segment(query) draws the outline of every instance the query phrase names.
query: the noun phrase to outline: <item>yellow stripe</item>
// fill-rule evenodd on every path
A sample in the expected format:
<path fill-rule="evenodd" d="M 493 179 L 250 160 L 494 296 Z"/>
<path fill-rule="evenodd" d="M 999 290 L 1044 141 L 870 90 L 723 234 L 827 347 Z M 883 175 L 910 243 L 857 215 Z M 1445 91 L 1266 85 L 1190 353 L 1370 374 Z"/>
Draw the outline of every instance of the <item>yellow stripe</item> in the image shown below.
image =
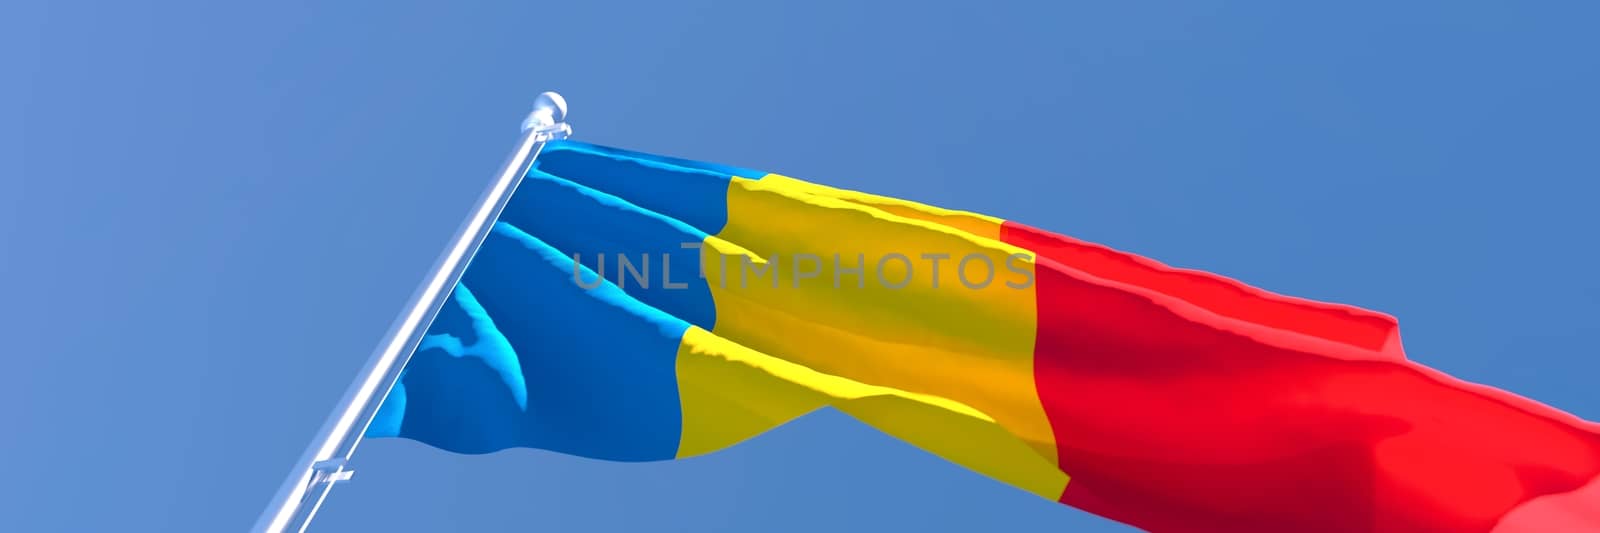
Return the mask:
<path fill-rule="evenodd" d="M 945 226 L 988 239 L 999 240 L 1003 219 L 978 213 L 941 208 L 902 199 L 830 187 L 776 174 L 769 174 L 761 179 L 770 187 L 839 199 L 860 205 L 873 208 L 895 215 Z"/>
<path fill-rule="evenodd" d="M 1012 288 L 1033 278 L 1033 261 L 1012 259 L 1013 255 L 1032 257 L 1026 250 L 940 224 L 895 215 L 881 209 L 811 192 L 816 188 L 801 181 L 769 178 L 761 180 L 733 179 L 728 192 L 729 223 L 719 235 L 709 238 L 701 251 L 717 312 L 716 334 L 756 350 L 821 372 L 865 383 L 958 401 L 990 416 L 1052 465 L 1056 459 L 1054 437 L 1035 390 L 1032 358 L 1036 319 L 1033 288 Z M 985 258 L 996 272 L 992 281 L 981 290 L 964 286 L 955 261 L 970 256 L 967 281 L 983 280 Z M 926 254 L 944 254 L 936 276 Z M 821 261 L 796 261 L 797 254 L 813 254 Z M 910 269 L 901 261 L 883 259 L 896 254 L 910 259 Z M 750 265 L 769 269 L 758 276 Z M 859 273 L 844 271 L 866 263 Z M 876 266 L 883 261 L 882 280 Z"/>
<path fill-rule="evenodd" d="M 746 348 L 694 326 L 683 335 L 678 354 L 677 370 L 683 413 L 683 433 L 678 458 L 711 452 L 730 446 L 817 408 L 830 405 L 882 431 L 993 478 L 1050 499 L 1059 499 L 1069 478 L 982 413 L 952 400 L 865 384 L 826 374 Z"/>

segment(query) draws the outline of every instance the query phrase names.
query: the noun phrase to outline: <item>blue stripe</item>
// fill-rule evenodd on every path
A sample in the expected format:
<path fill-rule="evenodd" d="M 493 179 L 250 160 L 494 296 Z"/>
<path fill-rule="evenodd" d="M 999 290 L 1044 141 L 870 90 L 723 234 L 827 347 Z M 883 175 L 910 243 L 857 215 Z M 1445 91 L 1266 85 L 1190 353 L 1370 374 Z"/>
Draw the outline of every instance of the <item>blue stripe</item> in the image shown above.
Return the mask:
<path fill-rule="evenodd" d="M 556 150 L 578 150 L 620 158 L 625 158 L 656 162 L 684 168 L 701 170 L 727 176 L 735 176 L 752 179 L 758 179 L 769 173 L 764 171 L 724 164 L 665 156 L 570 140 L 551 142 L 548 146 Z"/>
<path fill-rule="evenodd" d="M 698 248 L 685 248 L 684 244 L 700 245 L 706 237 L 706 233 L 681 221 L 650 211 L 617 197 L 538 170 L 530 171 L 500 219 L 539 238 L 569 257 L 577 253 L 579 261 L 621 287 L 630 295 L 645 303 L 708 330 L 714 328 L 716 317 L 715 304 L 708 284 L 701 276 L 701 256 Z M 626 272 L 619 264 L 624 257 L 634 267 Z"/>
<path fill-rule="evenodd" d="M 718 234 L 726 225 L 728 216 L 726 201 L 731 178 L 744 170 L 731 167 L 667 158 L 581 143 L 563 141 L 546 147 L 534 164 L 537 169 L 628 200 L 639 206 L 680 220 L 708 234 Z"/>
<path fill-rule="evenodd" d="M 593 458 L 626 461 L 674 459 L 681 433 L 681 414 L 676 381 L 676 353 L 687 323 L 634 299 L 609 282 L 587 290 L 575 283 L 572 260 L 553 247 L 505 222 L 499 222 L 478 253 L 448 307 L 430 329 L 427 343 L 416 353 L 368 433 L 368 437 L 401 436 L 460 453 L 484 453 L 512 447 L 531 447 Z M 597 281 L 594 271 L 578 271 L 584 282 Z"/>
<path fill-rule="evenodd" d="M 712 330 L 717 319 L 708 284 L 698 276 L 700 253 L 682 243 L 699 243 L 727 225 L 726 195 L 732 177 L 760 178 L 764 172 L 567 141 L 549 144 L 515 195 L 368 430 L 368 437 L 401 436 L 460 453 L 484 453 L 512 447 L 530 447 L 608 460 L 654 460 L 675 458 L 682 429 L 676 378 L 676 354 L 682 335 L 690 323 Z M 642 283 L 618 269 L 619 254 L 646 273 Z M 574 279 L 572 253 L 600 271 L 580 266 L 576 276 L 600 286 L 585 290 Z"/>

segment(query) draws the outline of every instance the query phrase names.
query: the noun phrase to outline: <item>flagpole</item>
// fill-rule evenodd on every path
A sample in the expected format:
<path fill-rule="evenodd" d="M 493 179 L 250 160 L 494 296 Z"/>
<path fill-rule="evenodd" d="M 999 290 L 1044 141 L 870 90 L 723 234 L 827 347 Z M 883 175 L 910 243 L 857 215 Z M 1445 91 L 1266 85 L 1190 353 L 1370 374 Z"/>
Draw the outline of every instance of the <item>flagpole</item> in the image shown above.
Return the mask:
<path fill-rule="evenodd" d="M 536 157 L 547 142 L 567 137 L 572 129 L 565 123 L 566 103 L 558 93 L 544 92 L 536 98 L 534 107 L 522 124 L 522 137 L 492 183 L 472 208 L 470 214 L 435 265 L 330 416 L 253 528 L 258 533 L 304 532 L 334 484 L 348 480 L 354 472 L 345 467 L 386 396 L 398 380 L 405 365 L 463 272 Z"/>

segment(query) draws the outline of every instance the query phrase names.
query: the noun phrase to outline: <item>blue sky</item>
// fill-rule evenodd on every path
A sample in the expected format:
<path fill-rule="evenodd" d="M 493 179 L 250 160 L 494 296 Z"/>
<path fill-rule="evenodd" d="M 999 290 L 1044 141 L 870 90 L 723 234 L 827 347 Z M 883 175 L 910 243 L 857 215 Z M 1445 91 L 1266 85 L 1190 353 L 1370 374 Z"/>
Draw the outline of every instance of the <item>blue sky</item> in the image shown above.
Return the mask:
<path fill-rule="evenodd" d="M 235 531 L 249 526 L 513 143 L 518 123 L 537 91 L 562 90 L 579 140 L 777 171 L 811 180 L 1003 216 L 1295 295 L 1360 305 L 1398 315 L 1411 357 L 1468 379 L 1503 387 L 1598 420 L 1596 337 L 1600 335 L 1600 277 L 1595 276 L 1600 130 L 1600 38 L 1592 29 L 1600 9 L 1594 2 L 1346 2 L 1335 5 L 1037 2 L 639 2 L 315 3 L 21 1 L 0 15 L 0 271 L 9 299 L 0 311 L 7 369 L 0 376 L 0 521 L 19 531 Z M 357 457 L 355 481 L 334 493 L 315 531 L 1119 531 L 1123 528 L 970 474 L 834 413 L 819 413 L 721 454 L 672 463 L 618 465 L 523 449 L 469 458 L 402 441 L 371 441 Z"/>

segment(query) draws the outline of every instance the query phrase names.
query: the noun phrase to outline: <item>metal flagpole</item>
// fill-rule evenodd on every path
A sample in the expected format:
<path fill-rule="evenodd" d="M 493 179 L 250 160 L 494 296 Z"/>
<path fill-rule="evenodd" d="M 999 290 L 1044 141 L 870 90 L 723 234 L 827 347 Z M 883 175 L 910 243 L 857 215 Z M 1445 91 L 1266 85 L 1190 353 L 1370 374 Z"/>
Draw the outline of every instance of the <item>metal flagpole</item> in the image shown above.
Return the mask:
<path fill-rule="evenodd" d="M 548 141 L 565 138 L 572 131 L 564 121 L 567 106 L 559 94 L 547 91 L 536 98 L 534 108 L 522 124 L 522 138 L 489 187 L 473 207 L 471 213 L 394 326 L 392 326 L 274 498 L 252 530 L 261 533 L 304 532 L 334 484 L 349 479 L 353 472 L 345 467 L 383 401 L 447 297 L 536 157 Z"/>

